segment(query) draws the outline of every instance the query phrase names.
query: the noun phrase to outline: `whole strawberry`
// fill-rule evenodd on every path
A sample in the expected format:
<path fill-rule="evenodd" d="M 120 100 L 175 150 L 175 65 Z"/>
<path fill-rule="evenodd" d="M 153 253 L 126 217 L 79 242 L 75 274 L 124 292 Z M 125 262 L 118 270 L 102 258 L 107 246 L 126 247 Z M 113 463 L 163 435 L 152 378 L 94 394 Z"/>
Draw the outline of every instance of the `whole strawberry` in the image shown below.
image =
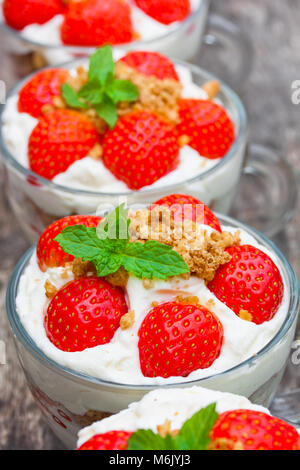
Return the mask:
<path fill-rule="evenodd" d="M 89 152 L 95 145 L 100 143 L 100 137 L 93 125 L 87 117 L 75 111 L 64 109 L 50 112 L 40 119 L 30 136 L 28 146 L 28 153 L 30 169 L 39 175 L 47 179 L 52 179 L 58 174 L 67 170 L 70 165 L 76 161 L 88 156 Z"/>
<path fill-rule="evenodd" d="M 221 323 L 213 313 L 200 305 L 191 305 L 174 302 L 167 302 L 152 309 L 145 318 L 138 332 L 139 340 L 138 344 L 141 370 L 145 377 L 154 377 L 187 376 L 192 372 L 199 369 L 208 368 L 219 356 L 223 340 L 223 328 Z"/>
<path fill-rule="evenodd" d="M 181 99 L 179 103 L 179 114 L 180 122 L 177 127 L 179 136 L 187 136 L 189 140 L 188 145 L 195 149 L 202 156 L 211 159 L 215 159 L 224 157 L 231 147 L 234 141 L 235 133 L 234 124 L 223 107 L 211 101 L 194 99 Z"/>
<path fill-rule="evenodd" d="M 120 321 L 122 317 L 128 310 L 122 289 L 118 287 L 114 287 L 102 278 L 96 277 L 83 277 L 76 280 L 72 281 L 63 286 L 55 295 L 48 306 L 44 321 L 45 330 L 49 340 L 59 349 L 68 352 L 81 351 L 87 348 L 91 348 L 103 344 L 109 343 L 120 325 Z"/>
<path fill-rule="evenodd" d="M 203 203 L 197 199 L 193 197 L 188 195 L 178 194 L 172 194 L 164 197 L 155 202 L 150 208 L 151 210 L 157 205 L 165 206 L 170 208 L 171 213 L 175 222 L 180 222 L 186 219 L 191 220 L 196 223 L 207 225 L 216 230 L 222 232 L 220 224 L 217 218 L 209 208 Z"/>
<path fill-rule="evenodd" d="M 42 271 L 46 271 L 47 268 L 63 266 L 68 262 L 73 261 L 74 257 L 64 252 L 58 243 L 55 238 L 64 228 L 75 225 L 83 225 L 87 227 L 97 227 L 101 220 L 101 217 L 94 216 L 75 215 L 71 216 L 68 216 L 54 222 L 46 228 L 39 240 L 37 246 L 37 261 L 39 266 Z"/>
<path fill-rule="evenodd" d="M 229 262 L 219 267 L 213 280 L 208 284 L 208 288 L 213 292 L 220 301 L 224 303 L 239 316 L 243 317 L 246 314 L 248 320 L 258 324 L 271 320 L 276 313 L 282 300 L 284 289 L 282 278 L 278 268 L 269 256 L 257 248 L 250 245 L 243 245 L 241 246 L 231 247 L 226 250 L 232 257 Z"/>
<path fill-rule="evenodd" d="M 67 79 L 68 75 L 68 71 L 63 69 L 47 69 L 37 73 L 33 78 L 31 78 L 21 90 L 19 94 L 18 107 L 18 111 L 21 113 L 27 113 L 37 118 L 41 117 L 43 114 L 42 110 L 45 105 L 53 105 L 53 98 L 60 95 L 61 90 L 61 86 Z"/>
<path fill-rule="evenodd" d="M 43 24 L 52 19 L 56 15 L 63 13 L 65 6 L 62 0 L 4 0 L 3 5 L 3 11 L 4 17 L 8 25 L 15 29 L 20 30 L 31 24 L 37 23 L 38 24 Z"/>
<path fill-rule="evenodd" d="M 134 0 L 137 6 L 144 11 L 147 15 L 164 24 L 168 24 L 172 23 L 176 21 L 182 21 L 189 15 L 191 11 L 190 0 Z"/>
<path fill-rule="evenodd" d="M 127 3 L 119 0 L 89 0 L 80 2 L 71 2 L 68 4 L 63 23 L 61 27 L 61 36 L 63 43 L 69 45 L 92 46 L 99 46 L 109 44 L 119 44 L 129 42 L 133 39 L 133 32 L 130 12 L 130 8 Z"/>
<path fill-rule="evenodd" d="M 179 77 L 173 64 L 168 58 L 156 52 L 144 51 L 133 51 L 128 53 L 119 60 L 124 63 L 130 67 L 135 69 L 141 74 L 148 76 L 154 76 L 159 79 L 173 79 L 179 82 Z"/>
<path fill-rule="evenodd" d="M 114 129 L 107 132 L 104 137 L 103 144 L 103 161 L 107 168 L 120 180 L 124 181 L 130 189 L 137 190 L 145 186 L 150 185 L 176 168 L 179 162 L 179 146 L 175 128 L 154 113 L 145 110 L 132 112 L 119 119 Z"/>
<path fill-rule="evenodd" d="M 226 446 L 226 450 L 233 450 L 234 444 L 239 443 L 244 450 L 300 450 L 299 433 L 294 427 L 278 418 L 266 414 L 262 412 L 251 410 L 240 409 L 238 410 L 228 411 L 220 414 L 211 432 L 212 444 L 214 448 L 218 449 L 218 445 Z"/>
<path fill-rule="evenodd" d="M 105 433 L 96 435 L 91 438 L 79 447 L 78 450 L 126 450 L 128 445 L 128 441 L 133 432 L 119 431 L 110 431 Z"/>

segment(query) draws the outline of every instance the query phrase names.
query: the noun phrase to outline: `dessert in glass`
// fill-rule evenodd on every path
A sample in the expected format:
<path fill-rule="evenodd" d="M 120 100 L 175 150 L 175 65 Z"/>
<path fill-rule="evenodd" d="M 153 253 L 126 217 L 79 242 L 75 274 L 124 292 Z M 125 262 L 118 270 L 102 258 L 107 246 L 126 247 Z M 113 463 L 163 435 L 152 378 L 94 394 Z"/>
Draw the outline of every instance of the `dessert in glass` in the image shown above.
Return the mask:
<path fill-rule="evenodd" d="M 300 442 L 299 431 L 289 423 L 271 415 L 268 409 L 251 403 L 247 398 L 234 394 L 208 390 L 201 387 L 194 387 L 182 389 L 157 389 L 145 395 L 141 401 L 130 404 L 128 408 L 115 415 L 104 419 L 84 428 L 79 432 L 77 445 L 79 450 L 300 450 Z"/>
<path fill-rule="evenodd" d="M 283 375 L 295 332 L 299 308 L 298 283 L 294 271 L 279 250 L 265 237 L 253 229 L 227 216 L 215 214 L 206 206 L 192 196 L 174 194 L 162 198 L 143 208 L 132 207 L 127 210 L 123 204 L 113 209 L 103 218 L 95 216 L 68 216 L 50 225 L 41 236 L 37 245 L 31 248 L 20 261 L 13 274 L 7 291 L 7 312 L 14 334 L 18 354 L 30 388 L 54 432 L 69 448 L 74 448 L 78 429 L 120 411 L 155 388 L 170 389 L 198 385 L 206 388 L 243 395 L 256 404 L 268 406 Z"/>
<path fill-rule="evenodd" d="M 155 52 L 135 51 L 125 54 L 114 51 L 114 62 L 110 46 L 99 49 L 89 60 L 84 59 L 55 69 L 46 69 L 28 78 L 11 91 L 1 114 L 1 149 L 7 173 L 6 181 L 8 197 L 22 227 L 33 242 L 53 220 L 66 215 L 95 213 L 99 205 L 119 204 L 120 198 L 126 196 L 128 203 L 152 201 L 170 193 L 190 193 L 214 209 L 225 213 L 229 210 L 240 175 L 245 153 L 247 123 L 244 107 L 236 94 L 224 84 L 197 67 L 171 60 Z"/>

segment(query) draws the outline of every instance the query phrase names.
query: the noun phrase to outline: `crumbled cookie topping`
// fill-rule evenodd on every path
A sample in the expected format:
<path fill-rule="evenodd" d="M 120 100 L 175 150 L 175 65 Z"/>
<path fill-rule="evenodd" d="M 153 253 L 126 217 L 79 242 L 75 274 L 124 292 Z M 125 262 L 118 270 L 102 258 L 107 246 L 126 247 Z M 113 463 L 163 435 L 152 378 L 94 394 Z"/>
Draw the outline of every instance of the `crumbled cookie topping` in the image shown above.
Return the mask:
<path fill-rule="evenodd" d="M 90 274 L 96 275 L 97 273 L 94 264 L 89 261 L 84 261 L 80 258 L 76 258 L 73 262 L 72 266 L 72 270 L 75 279 L 80 279 L 78 278 L 86 276 Z"/>
<path fill-rule="evenodd" d="M 238 316 L 242 319 L 248 321 L 250 321 L 251 322 L 253 318 L 251 314 L 251 313 L 246 310 L 240 310 L 239 314 Z"/>
<path fill-rule="evenodd" d="M 120 267 L 115 273 L 109 274 L 106 278 L 107 281 L 114 286 L 117 286 L 122 288 L 126 288 L 129 277 L 129 275 L 127 271 L 122 267 Z"/>
<path fill-rule="evenodd" d="M 45 292 L 46 296 L 48 299 L 52 299 L 56 294 L 57 292 L 57 288 L 48 280 L 47 279 L 44 286 L 45 288 Z"/>
<path fill-rule="evenodd" d="M 178 295 L 176 298 L 176 302 L 180 303 L 181 304 L 186 304 L 191 305 L 196 304 L 194 305 L 200 304 L 200 301 L 198 297 L 196 296 L 191 296 L 193 295 L 188 296 Z"/>
<path fill-rule="evenodd" d="M 152 210 L 144 209 L 129 213 L 131 221 L 130 228 L 130 236 L 132 241 L 138 241 L 155 240 L 173 247 L 183 258 L 190 269 L 190 273 L 196 275 L 207 282 L 211 281 L 214 277 L 215 273 L 220 266 L 228 262 L 231 258 L 225 248 L 240 245 L 240 232 L 238 229 L 233 235 L 229 232 L 224 232 L 220 233 L 215 231 L 210 234 L 198 224 L 190 220 L 186 220 L 182 223 L 175 223 L 171 216 L 171 212 L 167 207 L 159 206 Z"/>
<path fill-rule="evenodd" d="M 243 444 L 239 441 L 235 442 L 231 440 L 224 438 L 219 438 L 214 440 L 208 445 L 208 450 L 227 450 L 232 448 L 232 450 L 244 450 Z"/>
<path fill-rule="evenodd" d="M 207 93 L 207 99 L 210 100 L 214 99 L 218 94 L 220 90 L 221 86 L 220 87 L 220 82 L 216 80 L 212 80 L 203 84 L 201 88 Z"/>
<path fill-rule="evenodd" d="M 120 321 L 120 328 L 123 330 L 129 329 L 134 323 L 135 319 L 135 312 L 134 310 L 130 310 L 124 315 L 123 315 Z"/>
<path fill-rule="evenodd" d="M 179 430 L 171 430 L 171 421 L 167 419 L 166 420 L 162 425 L 157 425 L 157 431 L 160 436 L 164 438 L 168 435 L 170 435 L 173 437 L 175 437 L 179 432 Z"/>

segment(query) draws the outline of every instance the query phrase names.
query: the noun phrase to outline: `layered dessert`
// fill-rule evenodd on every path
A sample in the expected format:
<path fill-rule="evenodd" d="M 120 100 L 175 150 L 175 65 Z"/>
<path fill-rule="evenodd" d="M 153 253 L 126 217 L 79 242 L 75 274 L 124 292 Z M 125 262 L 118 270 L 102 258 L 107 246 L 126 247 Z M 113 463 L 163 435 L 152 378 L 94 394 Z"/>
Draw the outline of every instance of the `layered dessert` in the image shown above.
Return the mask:
<path fill-rule="evenodd" d="M 300 450 L 300 442 L 298 430 L 282 420 L 272 416 L 266 408 L 253 404 L 244 397 L 237 395 L 208 390 L 200 387 L 181 389 L 159 389 L 146 394 L 141 401 L 130 404 L 128 408 L 113 416 L 97 422 L 79 431 L 78 450 Z"/>
<path fill-rule="evenodd" d="M 149 44 L 150 49 L 177 55 L 176 47 L 182 48 L 180 44 L 183 37 L 189 42 L 193 39 L 200 39 L 207 13 L 207 2 L 202 0 L 104 0 L 1 0 L 2 8 L 3 22 L 18 33 L 22 39 L 46 48 L 42 52 L 43 58 L 51 64 L 70 60 L 74 57 L 68 47 L 73 46 L 83 48 L 98 47 L 107 44 L 128 46 L 132 43 L 138 44 L 138 42 Z M 186 55 L 193 55 L 187 48 Z"/>
<path fill-rule="evenodd" d="M 212 206 L 219 200 L 224 207 L 239 177 L 244 147 L 243 142 L 230 161 L 229 154 L 237 143 L 240 127 L 236 111 L 225 106 L 219 97 L 220 85 L 218 81 L 212 80 L 201 84 L 194 81 L 194 76 L 187 66 L 176 64 L 160 54 L 153 52 L 136 51 L 125 54 L 115 52 L 114 60 L 110 46 L 98 49 L 88 63 L 84 62 L 79 65 L 71 64 L 69 68 L 47 69 L 36 74 L 25 82 L 16 93 L 9 97 L 2 116 L 2 133 L 3 143 L 12 158 L 24 169 L 32 170 L 43 181 L 31 174 L 24 178 L 10 171 L 12 182 L 19 194 L 23 190 L 25 195 L 22 208 L 33 205 L 36 209 L 36 220 L 41 217 L 49 222 L 55 218 L 70 214 L 95 212 L 103 198 L 127 194 L 145 201 L 150 190 L 162 195 L 172 185 L 183 186 L 207 174 L 207 180 L 195 181 L 194 186 L 196 195 Z M 32 214 L 32 226 L 36 222 Z"/>

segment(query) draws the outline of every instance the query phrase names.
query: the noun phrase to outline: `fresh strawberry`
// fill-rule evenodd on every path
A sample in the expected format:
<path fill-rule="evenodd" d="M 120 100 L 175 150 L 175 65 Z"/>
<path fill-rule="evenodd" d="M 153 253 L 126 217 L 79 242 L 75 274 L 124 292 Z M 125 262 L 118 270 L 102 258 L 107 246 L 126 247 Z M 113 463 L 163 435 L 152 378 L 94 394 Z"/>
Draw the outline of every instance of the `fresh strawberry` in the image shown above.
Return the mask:
<path fill-rule="evenodd" d="M 173 79 L 179 81 L 179 77 L 173 64 L 168 58 L 156 52 L 138 51 L 133 51 L 128 53 L 120 59 L 120 62 L 123 62 L 130 67 L 136 70 L 141 74 L 148 76 L 154 76 L 159 79 Z"/>
<path fill-rule="evenodd" d="M 154 308 L 148 313 L 139 330 L 139 341 L 138 345 L 141 369 L 144 376 L 149 377 L 154 377 L 158 376 L 166 378 L 172 376 L 186 376 L 196 370 L 209 367 L 220 354 L 223 338 L 223 328 L 221 323 L 213 313 L 200 305 L 191 305 L 174 302 L 167 302 Z"/>
<path fill-rule="evenodd" d="M 61 29 L 61 35 L 63 43 L 70 45 L 93 46 L 99 46 L 109 44 L 119 44 L 129 42 L 133 39 L 133 31 L 130 12 L 130 8 L 127 3 L 119 0 L 90 0 L 81 2 L 71 2 L 68 6 Z"/>
<path fill-rule="evenodd" d="M 53 98 L 60 95 L 61 90 L 61 86 L 67 79 L 68 75 L 68 71 L 63 69 L 47 69 L 37 73 L 34 77 L 29 80 L 19 93 L 18 110 L 21 113 L 27 113 L 37 118 L 41 117 L 43 114 L 42 110 L 43 106 L 53 104 Z"/>
<path fill-rule="evenodd" d="M 65 6 L 62 0 L 4 0 L 3 5 L 3 11 L 4 17 L 8 25 L 15 29 L 20 30 L 29 25 L 34 23 L 43 24 L 52 19 L 55 15 L 63 13 Z"/>
<path fill-rule="evenodd" d="M 154 113 L 145 110 L 143 111 L 135 111 L 126 115 L 118 121 L 114 129 L 107 131 L 104 137 L 103 144 L 103 161 L 107 168 L 119 179 L 125 182 L 130 189 L 137 190 L 145 186 L 150 185 L 176 168 L 179 162 L 179 146 L 175 128 Z"/>
<path fill-rule="evenodd" d="M 211 159 L 215 159 L 224 157 L 231 147 L 234 141 L 235 133 L 234 124 L 223 107 L 211 101 L 206 100 L 188 99 L 181 99 L 179 105 L 179 114 L 180 122 L 178 126 L 178 132 L 179 136 L 186 136 L 190 139 L 188 145 L 195 149 L 202 156 Z"/>
<path fill-rule="evenodd" d="M 240 409 L 226 412 L 219 415 L 218 419 L 213 428 L 211 434 L 213 447 L 218 449 L 218 441 L 224 450 L 224 444 L 228 450 L 233 450 L 234 444 L 239 443 L 244 450 L 300 450 L 299 433 L 294 427 L 278 418 L 266 414 L 262 412 L 251 410 Z"/>
<path fill-rule="evenodd" d="M 151 211 L 156 205 L 159 205 L 169 207 L 172 214 L 173 218 L 175 222 L 180 222 L 184 220 L 184 219 L 191 220 L 196 223 L 207 225 L 216 230 L 222 232 L 220 224 L 217 218 L 209 208 L 203 203 L 197 199 L 193 197 L 188 195 L 178 194 L 173 194 L 164 197 L 155 202 L 150 208 Z"/>
<path fill-rule="evenodd" d="M 240 245 L 242 246 L 231 247 L 226 250 L 232 257 L 229 262 L 219 267 L 213 280 L 208 284 L 208 288 L 213 292 L 220 301 L 224 303 L 239 316 L 243 318 L 242 314 L 246 312 L 252 322 L 259 324 L 272 319 L 276 313 L 282 300 L 284 288 L 282 278 L 278 269 L 270 257 L 259 249 L 249 245 Z"/>
<path fill-rule="evenodd" d="M 49 340 L 59 349 L 67 352 L 74 351 L 79 351 L 99 345 L 109 343 L 116 331 L 119 327 L 121 318 L 128 311 L 123 290 L 118 287 L 114 287 L 102 278 L 96 277 L 83 277 L 76 280 L 70 281 L 59 290 L 52 299 L 47 309 L 44 321 L 45 330 Z"/>
<path fill-rule="evenodd" d="M 54 222 L 46 228 L 39 240 L 37 246 L 37 258 L 38 264 L 41 270 L 44 271 L 48 268 L 52 267 L 65 266 L 66 263 L 73 261 L 74 257 L 64 252 L 58 243 L 54 239 L 64 228 L 75 225 L 83 225 L 87 227 L 96 227 L 102 219 L 96 216 L 75 215 L 71 216 L 68 216 Z"/>
<path fill-rule="evenodd" d="M 75 111 L 66 109 L 62 109 L 47 113 L 44 117 L 40 118 L 29 139 L 28 148 L 29 165 L 31 170 L 43 177 L 47 179 L 52 179 L 58 174 L 66 171 L 71 164 L 87 156 L 89 152 L 95 145 L 100 143 L 100 137 L 90 120 L 85 116 Z"/>
<path fill-rule="evenodd" d="M 165 24 L 169 24 L 176 21 L 181 21 L 185 19 L 191 12 L 190 0 L 135 0 L 136 5 L 141 9 L 149 16 L 153 18 L 159 22 Z"/>
<path fill-rule="evenodd" d="M 79 447 L 78 450 L 126 450 L 128 445 L 128 441 L 133 432 L 119 431 L 110 431 L 105 433 L 96 435 L 91 438 Z"/>

